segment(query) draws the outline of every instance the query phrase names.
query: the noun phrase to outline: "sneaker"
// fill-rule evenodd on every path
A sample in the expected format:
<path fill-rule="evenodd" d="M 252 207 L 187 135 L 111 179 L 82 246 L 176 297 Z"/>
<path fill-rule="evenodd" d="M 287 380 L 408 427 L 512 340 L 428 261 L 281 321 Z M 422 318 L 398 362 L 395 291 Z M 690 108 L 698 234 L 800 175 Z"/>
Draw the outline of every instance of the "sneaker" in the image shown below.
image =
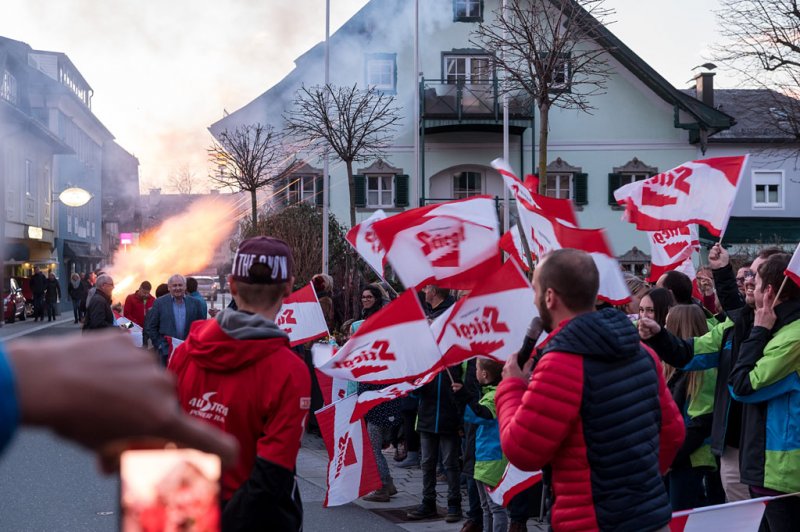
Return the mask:
<path fill-rule="evenodd" d="M 407 519 L 412 520 L 416 520 L 431 519 L 439 517 L 435 507 L 431 507 L 421 503 L 418 507 L 413 510 L 407 512 Z"/>
<path fill-rule="evenodd" d="M 388 491 L 384 486 L 378 489 L 363 497 L 363 501 L 374 502 L 390 502 L 390 496 Z"/>
<path fill-rule="evenodd" d="M 460 532 L 482 532 L 483 528 L 481 523 L 479 523 L 472 519 L 468 519 L 464 524 L 460 530 Z"/>
<path fill-rule="evenodd" d="M 445 518 L 445 522 L 450 523 L 454 523 L 460 521 L 462 518 L 462 511 L 460 507 L 449 507 Z"/>
<path fill-rule="evenodd" d="M 419 467 L 420 463 L 420 457 L 419 452 L 408 452 L 406 458 L 402 461 L 395 465 L 398 467 L 407 469 Z"/>

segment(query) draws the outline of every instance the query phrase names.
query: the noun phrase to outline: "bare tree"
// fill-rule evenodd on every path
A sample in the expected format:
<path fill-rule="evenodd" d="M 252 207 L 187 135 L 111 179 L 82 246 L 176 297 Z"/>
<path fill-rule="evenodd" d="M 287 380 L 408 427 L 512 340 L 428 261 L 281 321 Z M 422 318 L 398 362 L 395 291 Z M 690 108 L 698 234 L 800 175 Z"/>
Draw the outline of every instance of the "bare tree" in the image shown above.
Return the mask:
<path fill-rule="evenodd" d="M 714 59 L 738 72 L 743 84 L 769 90 L 768 112 L 765 117 L 765 124 L 788 140 L 800 140 L 800 102 L 797 98 L 800 85 L 800 7 L 797 0 L 723 0 L 718 15 L 724 41 L 715 48 Z"/>
<path fill-rule="evenodd" d="M 594 40 L 598 26 L 613 12 L 603 6 L 604 0 L 508 0 L 506 8 L 496 10 L 493 18 L 479 24 L 470 42 L 493 53 L 494 66 L 503 74 L 502 92 L 524 99 L 530 106 L 537 105 L 539 112 L 539 159 L 540 193 L 544 194 L 546 189 L 547 148 L 549 128 L 549 112 L 552 107 L 576 109 L 586 112 L 592 112 L 591 98 L 606 92 L 606 83 L 612 72 L 607 60 L 607 51 Z"/>
<path fill-rule="evenodd" d="M 393 132 L 400 120 L 399 109 L 394 106 L 395 97 L 373 88 L 359 89 L 357 85 L 342 87 L 329 85 L 302 88 L 297 93 L 293 109 L 285 118 L 287 122 L 287 131 L 299 141 L 308 144 L 307 149 L 318 152 L 332 150 L 345 164 L 347 173 L 350 204 L 350 225 L 355 226 L 355 183 L 353 175 L 353 163 L 383 156 L 386 149 L 393 137 Z"/>
<path fill-rule="evenodd" d="M 226 130 L 220 133 L 218 142 L 214 142 L 207 151 L 212 168 L 210 179 L 222 187 L 249 192 L 251 196 L 252 225 L 257 226 L 257 191 L 281 179 L 279 170 L 286 157 L 280 138 L 271 125 L 253 124 L 236 127 L 233 131 Z"/>
<path fill-rule="evenodd" d="M 184 195 L 192 194 L 192 192 L 196 190 L 199 184 L 199 180 L 196 175 L 187 164 L 185 164 L 180 166 L 177 170 L 171 172 L 168 178 L 168 183 L 170 187 L 178 193 Z"/>

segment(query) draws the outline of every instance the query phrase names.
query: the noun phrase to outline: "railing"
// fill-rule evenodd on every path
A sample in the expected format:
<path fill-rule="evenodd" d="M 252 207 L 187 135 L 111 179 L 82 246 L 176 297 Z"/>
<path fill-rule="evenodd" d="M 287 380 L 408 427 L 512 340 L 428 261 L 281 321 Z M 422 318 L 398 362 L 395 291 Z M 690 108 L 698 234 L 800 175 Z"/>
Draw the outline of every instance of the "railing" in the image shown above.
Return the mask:
<path fill-rule="evenodd" d="M 502 120 L 502 95 L 499 90 L 498 80 L 472 80 L 468 82 L 463 80 L 456 81 L 423 79 L 420 83 L 420 98 L 422 115 L 430 118 L 455 119 L 459 120 L 473 118 Z M 524 94 L 520 93 L 509 94 L 509 115 L 517 119 L 529 119 L 532 114 L 532 108 Z"/>

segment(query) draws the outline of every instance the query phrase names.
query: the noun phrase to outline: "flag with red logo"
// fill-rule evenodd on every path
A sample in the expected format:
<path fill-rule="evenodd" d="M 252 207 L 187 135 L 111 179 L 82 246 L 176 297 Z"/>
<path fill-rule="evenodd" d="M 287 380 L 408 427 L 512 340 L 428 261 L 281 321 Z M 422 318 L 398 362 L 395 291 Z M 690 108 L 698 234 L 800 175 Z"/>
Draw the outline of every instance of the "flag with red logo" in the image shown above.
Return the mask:
<path fill-rule="evenodd" d="M 691 257 L 694 251 L 699 251 L 698 225 L 693 224 L 685 227 L 651 232 L 647 232 L 651 248 L 651 268 L 647 281 L 656 282 L 660 276 L 669 271 L 677 269 L 682 263 Z"/>
<path fill-rule="evenodd" d="M 523 258 L 525 253 L 523 245 L 521 240 L 518 226 L 514 225 L 505 233 L 502 236 L 499 243 L 501 249 L 510 255 L 513 260 L 517 262 L 520 267 L 526 272 L 530 269 L 526 260 Z M 533 262 L 536 258 L 536 255 L 531 251 L 531 258 Z"/>
<path fill-rule="evenodd" d="M 494 271 L 501 263 L 498 222 L 494 199 L 488 196 L 477 196 L 470 198 L 422 207 L 401 213 L 374 223 L 372 227 L 386 252 L 386 258 L 404 285 L 410 288 L 434 284 L 442 288 L 468 289 Z"/>
<path fill-rule="evenodd" d="M 352 395 L 314 412 L 328 453 L 329 461 L 327 475 L 327 488 L 324 506 L 326 507 L 346 504 L 381 487 L 381 481 L 364 419 L 351 423 L 352 413 L 356 403 L 357 395 Z"/>
<path fill-rule="evenodd" d="M 487 490 L 490 497 L 495 503 L 507 507 L 511 500 L 518 494 L 534 485 L 542 480 L 542 471 L 530 472 L 524 471 L 509 463 L 508 463 L 502 476 L 498 484 L 493 488 Z"/>
<path fill-rule="evenodd" d="M 784 273 L 791 279 L 800 287 L 800 245 L 798 245 Z"/>
<path fill-rule="evenodd" d="M 317 369 L 315 369 L 315 373 L 322 397 L 324 405 L 328 405 L 346 397 L 348 388 L 348 381 L 343 379 L 333 378 L 323 373 Z"/>
<path fill-rule="evenodd" d="M 726 228 L 741 177 L 748 160 L 746 156 L 719 157 L 687 162 L 676 168 L 641 181 L 632 182 L 617 189 L 614 193 L 617 202 L 626 207 L 625 218 L 640 230 L 651 231 L 679 228 L 695 223 L 703 225 L 715 236 L 720 237 Z"/>
<path fill-rule="evenodd" d="M 126 330 L 129 334 L 131 339 L 136 347 L 143 347 L 143 328 L 121 314 L 112 310 L 117 327 L 118 326 Z"/>
<path fill-rule="evenodd" d="M 394 383 L 414 379 L 433 370 L 440 362 L 441 356 L 415 290 L 407 290 L 396 299 L 366 320 L 344 345 L 338 351 L 328 344 L 315 344 L 312 349 L 314 364 L 319 370 L 333 377 L 354 381 L 382 384 Z"/>
<path fill-rule="evenodd" d="M 285 299 L 275 321 L 276 325 L 288 335 L 292 347 L 329 335 L 324 315 L 313 287 L 311 284 L 295 292 Z"/>
<path fill-rule="evenodd" d="M 358 394 L 356 405 L 353 411 L 351 421 L 356 421 L 363 418 L 371 409 L 380 404 L 385 402 L 403 397 L 430 382 L 440 373 L 442 368 L 437 369 L 413 380 L 401 382 L 389 385 L 379 390 L 367 391 Z"/>
<path fill-rule="evenodd" d="M 758 532 L 766 506 L 772 500 L 779 497 L 763 497 L 683 511 L 673 512 L 669 526 L 671 532 L 703 532 L 714 531 L 737 532 Z"/>
<path fill-rule="evenodd" d="M 432 323 L 431 328 L 443 357 L 442 365 L 447 366 L 455 365 L 475 356 L 481 356 L 504 362 L 511 356 L 516 354 L 522 344 L 530 322 L 538 313 L 535 305 L 533 289 L 515 261 L 507 261 L 504 265 L 460 300 Z"/>
<path fill-rule="evenodd" d="M 346 239 L 359 254 L 369 266 L 381 276 L 383 276 L 384 268 L 386 261 L 386 253 L 372 227 L 373 223 L 387 218 L 385 212 L 379 209 L 368 218 L 348 231 Z"/>

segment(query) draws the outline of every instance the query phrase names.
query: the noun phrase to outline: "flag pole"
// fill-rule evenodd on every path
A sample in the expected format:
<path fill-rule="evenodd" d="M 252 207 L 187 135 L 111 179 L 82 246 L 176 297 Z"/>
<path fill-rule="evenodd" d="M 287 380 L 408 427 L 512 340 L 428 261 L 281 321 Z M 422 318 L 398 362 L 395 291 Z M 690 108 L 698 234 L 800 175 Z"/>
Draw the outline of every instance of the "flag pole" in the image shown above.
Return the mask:
<path fill-rule="evenodd" d="M 776 305 L 789 278 L 788 276 L 785 276 L 782 283 L 781 284 L 777 294 L 772 304 L 772 308 L 774 309 L 775 305 Z"/>
<path fill-rule="evenodd" d="M 322 201 L 322 273 L 327 275 L 329 270 L 329 188 L 330 190 L 329 162 L 328 151 L 326 147 L 323 157 L 323 173 L 322 192 L 323 196 Z M 326 89 L 328 88 L 330 72 L 330 50 L 329 46 L 330 22 L 330 0 L 326 0 L 325 40 L 324 72 Z"/>

